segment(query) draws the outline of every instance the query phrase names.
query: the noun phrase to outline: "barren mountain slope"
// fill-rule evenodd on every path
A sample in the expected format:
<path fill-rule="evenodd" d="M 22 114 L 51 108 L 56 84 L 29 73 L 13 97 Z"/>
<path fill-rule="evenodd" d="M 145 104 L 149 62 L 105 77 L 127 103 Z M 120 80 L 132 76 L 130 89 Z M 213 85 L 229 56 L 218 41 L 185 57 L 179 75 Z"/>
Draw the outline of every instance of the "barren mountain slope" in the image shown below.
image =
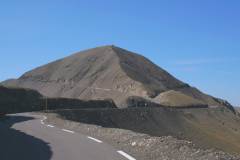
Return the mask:
<path fill-rule="evenodd" d="M 93 110 L 62 110 L 52 111 L 53 113 L 57 113 L 57 118 L 60 114 L 61 118 L 85 124 L 93 124 L 102 127 L 98 127 L 106 130 L 116 128 L 130 130 L 136 133 L 143 133 L 152 136 L 152 138 L 164 136 L 172 136 L 178 139 L 187 140 L 191 141 L 200 148 L 213 148 L 230 153 L 240 153 L 240 117 L 229 110 L 225 108 L 197 108 L 175 109 L 158 107 L 160 108 L 127 108 L 123 109 Z M 114 134 L 112 136 L 107 132 L 102 133 L 109 139 L 113 137 L 113 142 L 119 144 L 123 139 L 127 140 L 123 144 L 134 142 L 135 136 L 130 139 L 127 134 L 119 135 L 119 130 L 114 130 Z M 74 125 L 67 122 L 65 127 L 74 127 L 70 129 L 82 131 L 83 132 L 84 128 L 78 124 Z M 143 149 L 143 154 L 151 145 L 138 144 L 137 150 L 141 146 Z M 96 130 L 91 132 L 94 137 L 98 137 L 99 131 Z M 173 150 L 181 151 L 181 145 Z M 155 149 L 162 147 L 159 143 Z M 56 122 L 56 118 L 51 119 Z M 89 130 L 89 126 L 85 130 Z M 129 147 L 132 149 L 133 145 Z M 88 132 L 83 134 L 89 134 Z M 150 139 L 149 143 L 152 143 Z M 170 148 L 166 148 L 168 151 Z"/>
<path fill-rule="evenodd" d="M 87 50 L 86 50 L 37 68 L 22 75 L 19 79 L 7 81 L 2 83 L 7 86 L 16 86 L 35 89 L 44 95 L 52 97 L 61 97 L 85 99 L 113 99 L 116 104 L 120 107 L 126 107 L 125 104 L 126 99 L 130 96 L 139 96 L 151 100 L 159 95 L 160 93 L 171 90 L 175 90 L 187 95 L 197 100 L 201 103 L 218 106 L 225 106 L 229 104 L 224 101 L 219 100 L 207 95 L 206 95 L 184 83 L 178 80 L 164 70 L 153 63 L 144 57 L 135 53 L 113 46 L 105 46 Z"/>
<path fill-rule="evenodd" d="M 166 106 L 181 107 L 186 106 L 184 107 L 193 106 L 202 106 L 206 105 L 206 104 L 199 100 L 187 95 L 180 92 L 178 91 L 171 90 L 164 92 L 160 94 L 156 97 L 155 96 L 154 101 L 159 102 L 161 104 Z"/>
<path fill-rule="evenodd" d="M 240 107 L 235 107 L 235 108 L 240 114 Z"/>

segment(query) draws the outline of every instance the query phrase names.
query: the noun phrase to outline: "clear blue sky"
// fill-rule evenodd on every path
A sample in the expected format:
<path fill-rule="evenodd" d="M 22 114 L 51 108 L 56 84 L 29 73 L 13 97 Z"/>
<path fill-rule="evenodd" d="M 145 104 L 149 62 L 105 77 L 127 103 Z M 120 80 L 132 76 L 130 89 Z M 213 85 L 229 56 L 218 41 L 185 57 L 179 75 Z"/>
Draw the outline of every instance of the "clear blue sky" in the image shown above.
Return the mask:
<path fill-rule="evenodd" d="M 84 1 L 78 0 L 41 0 L 37 1 L 31 0 L 4 0 L 0 2 L 0 52 L 1 56 L 0 63 L 0 81 L 10 78 L 16 78 L 25 72 L 38 66 L 81 50 L 107 44 L 113 44 L 144 55 L 169 72 L 178 78 L 208 93 L 218 97 L 226 99 L 235 105 L 240 105 L 240 73 L 240 0 L 126 0 L 88 0 Z"/>

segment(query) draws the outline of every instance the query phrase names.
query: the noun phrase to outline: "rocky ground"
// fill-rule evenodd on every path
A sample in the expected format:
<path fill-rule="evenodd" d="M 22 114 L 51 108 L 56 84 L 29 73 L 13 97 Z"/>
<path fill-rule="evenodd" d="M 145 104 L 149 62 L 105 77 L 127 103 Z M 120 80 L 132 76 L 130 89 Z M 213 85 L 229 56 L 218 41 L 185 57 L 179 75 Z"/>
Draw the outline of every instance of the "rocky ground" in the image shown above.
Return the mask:
<path fill-rule="evenodd" d="M 67 128 L 83 134 L 95 137 L 103 141 L 112 145 L 118 149 L 120 149 L 132 155 L 138 160 L 240 160 L 240 155 L 232 155 L 218 150 L 212 149 L 200 149 L 190 141 L 182 140 L 177 139 L 171 136 L 154 137 L 144 134 L 136 133 L 128 130 L 112 128 L 105 128 L 100 126 L 92 125 L 70 121 L 61 119 L 56 115 L 58 114 L 48 113 L 46 116 L 48 117 L 47 122 L 53 124 L 60 127 Z"/>
<path fill-rule="evenodd" d="M 240 114 L 240 107 L 236 107 L 236 109 Z"/>
<path fill-rule="evenodd" d="M 129 97 L 135 96 L 150 100 L 162 105 L 184 107 L 215 106 L 224 106 L 232 109 L 231 105 L 225 101 L 208 95 L 193 87 L 179 80 L 162 68 L 158 66 L 146 58 L 140 55 L 113 45 L 108 45 L 85 50 L 36 68 L 23 74 L 20 78 L 7 80 L 0 83 L 5 86 L 26 88 L 30 88 L 38 91 L 46 97 L 55 97 L 70 98 L 86 100 L 112 99 L 118 108 L 124 108 L 128 106 L 127 102 Z"/>

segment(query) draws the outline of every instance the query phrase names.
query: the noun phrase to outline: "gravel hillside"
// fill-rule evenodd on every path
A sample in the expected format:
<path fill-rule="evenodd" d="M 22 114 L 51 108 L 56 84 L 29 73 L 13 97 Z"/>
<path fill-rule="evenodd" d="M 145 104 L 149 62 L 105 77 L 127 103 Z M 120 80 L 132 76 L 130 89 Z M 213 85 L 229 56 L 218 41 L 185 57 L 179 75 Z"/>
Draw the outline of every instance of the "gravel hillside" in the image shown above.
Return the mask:
<path fill-rule="evenodd" d="M 191 141 L 175 138 L 171 135 L 165 136 L 153 136 L 132 131 L 124 129 L 108 127 L 103 127 L 99 125 L 88 124 L 80 122 L 66 120 L 64 117 L 58 115 L 58 114 L 49 113 L 46 114 L 48 123 L 53 124 L 59 127 L 63 127 L 87 135 L 100 139 L 104 141 L 104 143 L 108 143 L 112 145 L 117 149 L 119 149 L 129 153 L 137 159 L 140 160 L 239 160 L 240 156 L 236 154 L 232 154 L 216 149 L 211 148 L 205 149 L 201 148 L 197 145 Z"/>
<path fill-rule="evenodd" d="M 11 79 L 4 82 L 1 84 L 8 86 L 15 86 L 34 89 L 46 96 L 53 97 L 57 97 L 76 98 L 88 100 L 89 99 L 113 99 L 119 108 L 127 107 L 125 101 L 131 96 L 138 96 L 161 104 L 162 100 L 165 102 L 162 98 L 157 98 L 160 94 L 170 90 L 181 92 L 182 96 L 175 95 L 179 98 L 188 96 L 189 101 L 185 101 L 184 105 L 188 106 L 202 104 L 206 104 L 212 106 L 226 106 L 232 109 L 231 105 L 224 101 L 205 94 L 172 76 L 168 72 L 156 65 L 146 58 L 140 55 L 115 46 L 103 46 L 76 53 L 70 56 L 39 67 L 26 73 L 16 80 Z M 168 101 L 177 98 L 172 95 L 166 97 Z"/>

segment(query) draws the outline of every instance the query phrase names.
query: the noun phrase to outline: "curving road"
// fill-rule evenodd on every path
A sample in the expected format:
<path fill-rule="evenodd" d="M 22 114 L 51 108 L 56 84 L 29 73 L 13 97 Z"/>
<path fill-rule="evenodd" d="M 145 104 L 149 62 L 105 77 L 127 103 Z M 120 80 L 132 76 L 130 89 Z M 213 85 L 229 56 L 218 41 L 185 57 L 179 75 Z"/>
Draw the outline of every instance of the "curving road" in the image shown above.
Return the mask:
<path fill-rule="evenodd" d="M 0 121 L 0 160 L 13 160 L 17 159 L 32 160 L 95 160 L 135 160 L 135 159 L 122 151 L 118 151 L 112 147 L 97 139 L 76 133 L 72 131 L 47 124 L 44 123 L 45 118 L 41 116 L 33 115 L 29 113 L 22 114 L 9 115 L 9 118 Z"/>

